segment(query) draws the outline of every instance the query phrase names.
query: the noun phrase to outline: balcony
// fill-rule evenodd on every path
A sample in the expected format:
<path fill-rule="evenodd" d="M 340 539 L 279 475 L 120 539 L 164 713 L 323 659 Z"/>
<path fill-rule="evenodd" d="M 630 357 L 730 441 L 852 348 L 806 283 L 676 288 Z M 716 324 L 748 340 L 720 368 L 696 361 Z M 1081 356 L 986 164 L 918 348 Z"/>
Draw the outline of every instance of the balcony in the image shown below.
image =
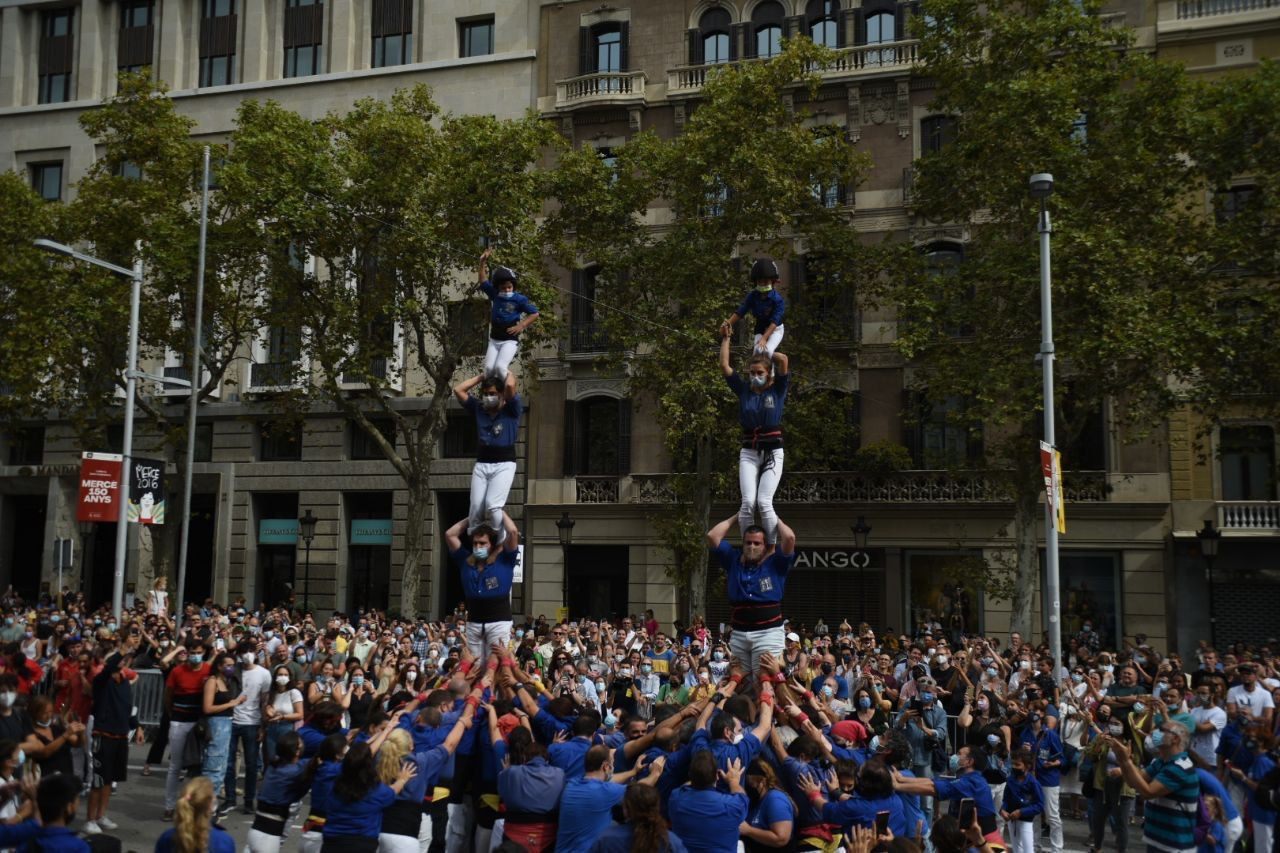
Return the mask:
<path fill-rule="evenodd" d="M 369 360 L 369 368 L 367 373 L 361 371 L 353 372 L 344 372 L 341 378 L 341 384 L 345 386 L 349 385 L 364 386 L 368 384 L 369 380 L 386 381 L 388 373 L 388 357 L 374 357 Z"/>
<path fill-rule="evenodd" d="M 1280 534 L 1280 501 L 1222 501 L 1217 503 L 1218 526 L 1220 530 L 1247 533 L 1273 535 Z"/>
<path fill-rule="evenodd" d="M 907 73 L 917 64 L 919 44 L 915 39 L 897 42 L 863 45 L 839 49 L 833 62 L 825 68 L 815 69 L 824 82 L 842 82 L 847 80 Z M 699 93 L 706 82 L 708 73 L 724 64 L 709 64 L 693 66 L 681 66 L 668 71 L 667 93 L 669 97 L 693 96 Z"/>
<path fill-rule="evenodd" d="M 646 91 L 646 77 L 644 72 L 632 72 L 599 72 L 557 81 L 555 106 L 557 110 L 572 110 L 586 107 L 615 106 L 644 106 Z"/>
<path fill-rule="evenodd" d="M 249 365 L 249 371 L 248 392 L 257 393 L 289 389 L 294 386 L 297 377 L 298 365 L 294 362 L 254 362 Z"/>
<path fill-rule="evenodd" d="M 610 504 L 617 503 L 619 499 L 619 478 L 615 476 L 577 476 L 575 480 L 575 488 L 576 502 L 582 504 Z"/>
<path fill-rule="evenodd" d="M 1260 25 L 1273 25 L 1280 20 L 1280 0 L 1162 0 L 1159 4 L 1156 30 L 1158 39 L 1173 40 L 1214 35 L 1229 35 L 1245 33 Z M 1219 57 L 1218 64 L 1231 64 L 1230 59 L 1240 61 L 1241 57 Z"/>
<path fill-rule="evenodd" d="M 593 322 L 573 322 L 570 327 L 569 348 L 571 354 L 597 354 L 607 350 L 609 343 L 608 334 L 603 323 Z"/>

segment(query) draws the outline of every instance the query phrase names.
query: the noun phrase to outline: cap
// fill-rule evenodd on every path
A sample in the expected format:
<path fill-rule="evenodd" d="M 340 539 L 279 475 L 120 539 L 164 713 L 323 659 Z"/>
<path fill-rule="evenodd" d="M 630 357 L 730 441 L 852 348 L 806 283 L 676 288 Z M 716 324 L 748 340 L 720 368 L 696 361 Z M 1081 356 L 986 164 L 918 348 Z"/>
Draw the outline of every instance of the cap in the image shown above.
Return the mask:
<path fill-rule="evenodd" d="M 863 724 L 856 720 L 844 720 L 835 724 L 831 729 L 831 735 L 859 744 L 863 743 L 867 737 L 867 730 Z"/>
<path fill-rule="evenodd" d="M 800 640 L 799 636 L 795 632 L 791 632 L 786 635 L 786 640 L 790 642 L 794 642 L 798 643 Z"/>

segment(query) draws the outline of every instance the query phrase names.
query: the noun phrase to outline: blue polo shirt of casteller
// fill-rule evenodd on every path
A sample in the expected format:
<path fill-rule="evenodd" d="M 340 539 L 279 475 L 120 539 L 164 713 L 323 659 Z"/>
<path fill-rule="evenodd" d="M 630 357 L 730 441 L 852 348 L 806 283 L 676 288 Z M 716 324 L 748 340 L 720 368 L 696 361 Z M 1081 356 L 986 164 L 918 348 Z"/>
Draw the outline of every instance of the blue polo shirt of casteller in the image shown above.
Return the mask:
<path fill-rule="evenodd" d="M 479 284 L 479 288 L 491 301 L 490 338 L 494 340 L 517 340 L 517 337 L 506 330 L 519 322 L 524 314 L 538 314 L 538 307 L 523 294 L 513 291 L 508 295 L 500 293 L 494 284 L 487 280 Z"/>
<path fill-rule="evenodd" d="M 728 794 L 712 789 L 695 789 L 686 785 L 672 792 L 669 802 L 671 827 L 685 843 L 688 848 L 706 853 L 736 853 L 738 847 L 739 827 L 746 818 L 749 810 L 749 799 L 745 793 Z"/>
<path fill-rule="evenodd" d="M 742 563 L 741 550 L 722 540 L 714 551 L 727 577 L 727 597 L 733 607 L 732 626 L 734 630 L 759 630 L 781 625 L 780 605 L 783 599 L 786 578 L 796 559 L 795 553 L 788 555 L 776 551 L 755 566 L 746 566 Z M 761 611 L 755 615 L 750 612 L 753 607 Z M 766 605 L 776 605 L 773 609 Z"/>
<path fill-rule="evenodd" d="M 490 413 L 475 396 L 468 396 L 462 407 L 474 416 L 477 433 L 477 462 L 496 462 L 515 461 L 515 447 L 523 408 L 521 397 L 517 394 Z"/>
<path fill-rule="evenodd" d="M 748 444 L 748 436 L 780 430 L 789 386 L 789 373 L 775 374 L 773 383 L 759 392 L 753 391 L 737 372 L 725 376 L 726 382 L 739 399 L 739 414 L 740 426 L 744 432 L 743 445 L 749 447 L 754 446 L 754 442 Z M 767 439 L 760 439 L 768 446 Z"/>
<path fill-rule="evenodd" d="M 1046 762 L 1063 760 L 1062 744 L 1058 732 L 1045 727 L 1038 736 L 1029 728 L 1024 730 L 1019 742 L 1021 746 L 1029 747 L 1035 757 L 1035 776 L 1041 787 L 1060 787 L 1060 766 L 1046 767 Z"/>
<path fill-rule="evenodd" d="M 468 612 L 468 620 L 477 623 L 511 621 L 510 599 L 518 550 L 501 548 L 493 562 L 480 567 L 473 566 L 467 561 L 472 555 L 472 550 L 463 544 L 459 549 L 449 551 L 450 555 L 459 569 Z"/>
<path fill-rule="evenodd" d="M 689 746 L 692 753 L 708 749 L 714 757 L 717 768 L 727 772 L 732 761 L 736 759 L 742 767 L 747 767 L 761 752 L 761 742 L 752 731 L 744 731 L 741 741 L 735 744 L 720 738 L 712 739 L 706 728 L 695 730 L 690 740 Z M 722 781 L 716 786 L 723 791 L 728 791 L 727 784 Z"/>
<path fill-rule="evenodd" d="M 552 766 L 558 767 L 565 771 L 566 780 L 570 781 L 582 778 L 585 773 L 585 755 L 592 745 L 590 739 L 582 737 L 574 737 L 567 741 L 559 743 L 553 743 L 548 748 L 548 757 Z"/>
<path fill-rule="evenodd" d="M 612 823 L 611 811 L 614 806 L 620 804 L 626 791 L 626 785 L 595 779 L 580 778 L 567 781 L 561 796 L 559 819 L 555 848 L 560 853 L 587 853 L 598 836 Z"/>
<path fill-rule="evenodd" d="M 952 780 L 937 777 L 933 780 L 938 799 L 951 801 L 954 808 L 958 809 L 959 801 L 966 798 L 972 799 L 984 832 L 992 832 L 995 827 L 995 806 L 989 785 L 979 770 L 974 770 L 963 774 Z"/>
<path fill-rule="evenodd" d="M 380 832 L 382 824 L 382 812 L 396 800 L 395 790 L 379 781 L 365 796 L 357 800 L 347 800 L 335 793 L 330 797 L 327 818 L 322 835 L 327 839 L 339 836 L 359 836 L 376 839 Z"/>
<path fill-rule="evenodd" d="M 753 317 L 755 321 L 754 334 L 763 334 L 770 324 L 782 325 L 785 312 L 785 302 L 782 296 L 774 287 L 764 292 L 753 289 L 748 291 L 736 312 L 739 317 Z"/>
<path fill-rule="evenodd" d="M 871 799 L 855 796 L 848 799 L 827 803 L 822 810 L 823 822 L 840 825 L 847 838 L 852 836 L 852 827 L 872 827 L 879 812 L 885 811 L 889 812 L 889 826 L 896 837 L 912 837 L 916 828 L 908 825 L 902 803 L 897 796 L 892 794 L 883 798 Z"/>

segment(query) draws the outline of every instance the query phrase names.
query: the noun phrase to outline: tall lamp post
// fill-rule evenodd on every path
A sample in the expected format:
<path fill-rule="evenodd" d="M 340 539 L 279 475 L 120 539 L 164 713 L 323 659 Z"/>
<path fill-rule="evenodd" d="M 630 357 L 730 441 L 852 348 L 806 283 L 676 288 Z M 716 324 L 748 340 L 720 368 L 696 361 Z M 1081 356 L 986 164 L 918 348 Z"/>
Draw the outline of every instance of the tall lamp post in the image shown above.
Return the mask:
<path fill-rule="evenodd" d="M 562 550 L 562 607 L 568 607 L 567 596 L 568 554 L 572 539 L 572 533 L 576 522 L 565 510 L 561 517 L 556 523 L 560 543 Z"/>
<path fill-rule="evenodd" d="M 299 518 L 299 534 L 304 541 L 305 547 L 304 590 L 303 589 L 304 606 L 310 609 L 309 588 L 310 553 L 312 541 L 314 537 L 318 518 L 313 515 L 309 507 L 303 516 Z"/>
<path fill-rule="evenodd" d="M 854 538 L 854 550 L 851 560 L 858 571 L 858 584 L 861 595 L 860 599 L 863 603 L 862 621 L 866 621 L 865 603 L 866 599 L 865 590 L 862 590 L 863 570 L 870 564 L 870 556 L 867 552 L 867 543 L 872 527 L 867 524 L 864 516 L 859 515 L 855 524 L 850 528 Z"/>
<path fill-rule="evenodd" d="M 132 449 L 136 380 L 139 375 L 137 362 L 138 354 L 139 317 L 143 269 L 140 253 L 131 269 L 120 266 L 80 252 L 67 245 L 47 239 L 36 239 L 33 244 L 38 248 L 70 257 L 78 261 L 102 268 L 131 280 L 130 313 L 127 349 L 126 382 L 126 396 L 122 453 L 123 461 L 117 505 L 118 512 L 112 599 L 112 614 L 118 622 L 122 611 L 127 553 L 128 514 L 126 505 L 131 482 Z"/>
<path fill-rule="evenodd" d="M 1031 196 L 1040 202 L 1038 226 L 1040 253 L 1040 293 L 1042 338 L 1039 352 L 1043 373 L 1044 441 L 1051 448 L 1055 446 L 1054 405 L 1054 353 L 1052 317 L 1050 241 L 1052 230 L 1046 202 L 1053 191 L 1054 179 L 1050 173 L 1037 173 L 1030 176 L 1029 189 Z M 1049 607 L 1048 626 L 1050 648 L 1055 674 L 1063 666 L 1059 582 L 1059 554 L 1056 506 L 1059 497 L 1056 493 L 1051 501 L 1046 501 L 1046 574 L 1045 589 Z"/>
<path fill-rule="evenodd" d="M 1213 573 L 1214 565 L 1219 552 L 1219 546 L 1222 535 L 1221 531 L 1216 529 L 1211 520 L 1205 520 L 1202 529 L 1196 532 L 1196 536 L 1199 543 L 1200 550 L 1206 565 L 1205 574 L 1208 590 L 1209 623 L 1210 633 L 1210 647 L 1216 650 L 1216 617 L 1214 607 L 1214 596 Z"/>

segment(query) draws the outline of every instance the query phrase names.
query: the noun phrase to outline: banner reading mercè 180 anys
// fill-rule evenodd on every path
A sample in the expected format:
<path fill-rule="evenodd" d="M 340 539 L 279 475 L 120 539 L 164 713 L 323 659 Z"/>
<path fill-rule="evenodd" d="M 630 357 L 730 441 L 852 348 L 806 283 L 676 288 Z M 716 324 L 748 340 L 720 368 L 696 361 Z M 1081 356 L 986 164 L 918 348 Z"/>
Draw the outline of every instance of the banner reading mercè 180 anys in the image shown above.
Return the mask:
<path fill-rule="evenodd" d="M 119 454 L 84 452 L 82 456 L 77 505 L 77 522 L 114 522 L 118 520 L 118 507 L 117 503 L 123 460 L 123 456 Z"/>

